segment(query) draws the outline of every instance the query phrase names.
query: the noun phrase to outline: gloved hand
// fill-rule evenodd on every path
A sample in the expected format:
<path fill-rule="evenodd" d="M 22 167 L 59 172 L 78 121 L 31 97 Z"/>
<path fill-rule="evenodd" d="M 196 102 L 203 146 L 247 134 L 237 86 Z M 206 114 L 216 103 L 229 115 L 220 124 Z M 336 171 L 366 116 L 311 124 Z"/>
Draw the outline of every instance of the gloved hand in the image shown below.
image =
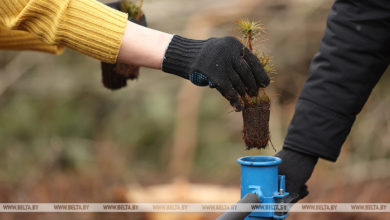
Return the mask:
<path fill-rule="evenodd" d="M 290 193 L 284 201 L 287 203 L 295 203 L 309 194 L 307 187 L 305 183 L 308 181 L 319 158 L 301 153 L 286 149 L 283 149 L 274 156 L 281 158 L 282 162 L 279 166 L 279 175 L 285 175 L 286 179 L 286 191 Z"/>
<path fill-rule="evenodd" d="M 259 87 L 267 87 L 270 81 L 257 57 L 253 54 L 239 41 L 235 37 L 212 38 L 205 40 L 194 40 L 185 38 L 175 35 L 173 38 L 166 51 L 162 65 L 162 71 L 174 74 L 189 80 L 196 85 L 201 86 L 205 86 L 209 85 L 211 88 L 215 88 L 228 100 L 237 112 L 243 110 L 243 103 L 242 98 L 244 98 L 246 93 L 250 96 L 257 96 Z"/>

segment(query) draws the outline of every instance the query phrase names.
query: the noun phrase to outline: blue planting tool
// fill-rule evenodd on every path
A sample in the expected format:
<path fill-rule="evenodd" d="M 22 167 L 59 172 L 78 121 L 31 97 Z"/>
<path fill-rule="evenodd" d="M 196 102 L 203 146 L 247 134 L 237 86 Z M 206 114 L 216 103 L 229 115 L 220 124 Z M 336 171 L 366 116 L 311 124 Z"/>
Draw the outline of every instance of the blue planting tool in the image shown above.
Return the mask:
<path fill-rule="evenodd" d="M 241 198 L 248 194 L 253 193 L 257 195 L 261 204 L 265 205 L 268 203 L 282 203 L 284 198 L 290 193 L 285 192 L 285 176 L 281 175 L 278 175 L 278 164 L 280 164 L 282 160 L 280 158 L 271 156 L 249 156 L 240 158 L 236 161 L 241 165 Z M 246 217 L 245 220 L 259 220 L 282 219 L 286 218 L 289 214 L 285 213 L 278 213 L 274 210 L 264 212 L 253 212 Z"/>

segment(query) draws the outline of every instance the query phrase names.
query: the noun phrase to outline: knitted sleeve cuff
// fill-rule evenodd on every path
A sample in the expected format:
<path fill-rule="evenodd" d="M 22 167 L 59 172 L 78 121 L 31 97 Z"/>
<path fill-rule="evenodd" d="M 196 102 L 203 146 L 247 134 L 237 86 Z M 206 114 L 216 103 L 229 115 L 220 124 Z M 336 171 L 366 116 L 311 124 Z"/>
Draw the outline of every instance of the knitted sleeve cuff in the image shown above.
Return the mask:
<path fill-rule="evenodd" d="M 116 62 L 125 28 L 127 23 L 127 15 L 111 8 L 95 0 L 31 0 L 22 7 L 16 7 L 17 4 L 9 4 L 8 6 L 13 8 L 8 11 L 13 11 L 18 12 L 18 16 L 10 22 L 4 24 L 9 31 L 22 31 L 31 34 L 30 36 L 34 36 L 48 46 L 68 47 L 86 55 L 103 61 L 112 63 Z"/>
<path fill-rule="evenodd" d="M 194 40 L 186 38 L 176 35 L 174 35 L 165 53 L 162 65 L 162 70 L 165 72 L 174 74 L 182 77 L 188 79 L 191 73 L 191 65 L 199 54 L 202 49 L 203 45 L 207 40 Z"/>
<path fill-rule="evenodd" d="M 118 55 L 128 18 L 127 14 L 120 12 L 94 0 L 72 0 L 69 4 L 60 30 L 64 36 L 64 45 L 77 51 L 105 62 L 115 63 Z"/>

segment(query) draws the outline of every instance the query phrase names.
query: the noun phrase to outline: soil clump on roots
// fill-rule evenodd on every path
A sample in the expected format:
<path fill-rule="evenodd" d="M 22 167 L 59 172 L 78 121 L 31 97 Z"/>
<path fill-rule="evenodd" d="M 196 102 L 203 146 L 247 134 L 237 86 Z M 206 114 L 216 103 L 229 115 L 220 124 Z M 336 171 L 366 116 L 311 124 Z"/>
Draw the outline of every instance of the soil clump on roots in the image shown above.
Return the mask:
<path fill-rule="evenodd" d="M 270 113 L 270 101 L 269 97 L 265 94 L 263 94 L 260 99 L 256 99 L 256 101 L 252 102 L 246 103 L 244 108 L 242 112 L 244 126 L 243 129 L 243 139 L 248 149 L 254 149 L 252 148 L 262 149 L 266 148 L 270 139 L 269 125 Z"/>

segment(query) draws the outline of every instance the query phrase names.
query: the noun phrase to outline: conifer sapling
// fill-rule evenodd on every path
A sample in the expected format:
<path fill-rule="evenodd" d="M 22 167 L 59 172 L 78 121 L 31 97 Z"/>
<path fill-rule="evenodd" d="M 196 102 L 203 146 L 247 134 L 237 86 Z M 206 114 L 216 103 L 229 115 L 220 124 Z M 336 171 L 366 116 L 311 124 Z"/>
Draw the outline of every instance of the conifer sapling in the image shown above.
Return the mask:
<path fill-rule="evenodd" d="M 244 108 L 242 112 L 243 120 L 243 139 L 248 149 L 256 148 L 261 149 L 266 148 L 270 139 L 269 125 L 270 113 L 270 105 L 271 107 L 270 99 L 264 88 L 260 88 L 257 97 L 249 97 L 247 94 L 244 100 Z M 253 50 L 253 42 L 264 31 L 263 27 L 259 23 L 247 20 L 240 20 L 238 23 L 239 29 L 243 37 L 242 41 L 249 50 L 256 55 L 268 75 L 272 74 L 276 71 L 271 63 L 271 58 L 265 54 L 259 55 Z"/>

